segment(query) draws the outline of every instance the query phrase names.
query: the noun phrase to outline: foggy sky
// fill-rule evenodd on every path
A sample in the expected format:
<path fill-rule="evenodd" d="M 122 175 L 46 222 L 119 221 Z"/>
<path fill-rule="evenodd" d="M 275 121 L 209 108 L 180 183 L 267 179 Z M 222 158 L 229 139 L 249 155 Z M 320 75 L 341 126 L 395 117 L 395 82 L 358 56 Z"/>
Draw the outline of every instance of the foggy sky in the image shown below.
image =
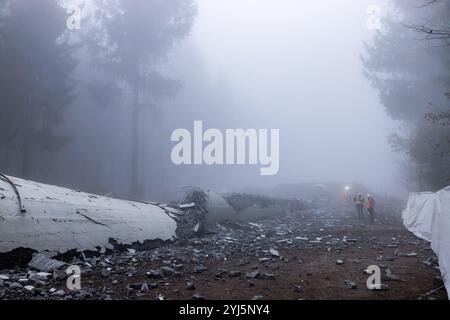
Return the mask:
<path fill-rule="evenodd" d="M 235 190 L 242 187 L 302 182 L 360 182 L 380 193 L 398 192 L 403 188 L 398 157 L 392 152 L 386 138 L 396 124 L 386 115 L 375 91 L 364 77 L 359 56 L 363 52 L 363 41 L 369 41 L 374 31 L 367 28 L 367 8 L 373 4 L 379 5 L 384 15 L 388 9 L 384 1 L 349 0 L 345 1 L 320 0 L 316 1 L 280 0 L 198 0 L 198 14 L 191 35 L 173 50 L 164 69 L 166 73 L 181 80 L 183 88 L 179 95 L 164 107 L 167 142 L 165 154 L 170 155 L 170 132 L 178 127 L 192 130 L 193 120 L 203 120 L 204 126 L 215 128 L 280 128 L 280 170 L 277 176 L 259 176 L 259 166 L 195 167 L 171 165 L 169 158 L 166 177 L 173 190 L 184 185 L 196 185 L 224 190 Z"/>

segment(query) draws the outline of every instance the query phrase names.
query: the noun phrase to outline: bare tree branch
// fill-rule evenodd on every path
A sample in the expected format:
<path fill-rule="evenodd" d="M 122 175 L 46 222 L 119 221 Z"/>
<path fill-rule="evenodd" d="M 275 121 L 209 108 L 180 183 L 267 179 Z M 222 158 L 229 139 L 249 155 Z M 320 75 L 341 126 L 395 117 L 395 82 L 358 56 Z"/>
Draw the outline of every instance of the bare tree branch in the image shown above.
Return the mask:
<path fill-rule="evenodd" d="M 404 25 L 414 31 L 421 33 L 424 35 L 424 40 L 433 40 L 444 41 L 446 45 L 450 45 L 450 27 L 436 28 L 429 27 L 425 25 L 408 24 Z"/>
<path fill-rule="evenodd" d="M 404 25 L 411 29 L 424 35 L 424 40 L 432 40 L 443 41 L 446 45 L 450 45 L 450 25 L 439 26 L 421 25 L 411 23 Z M 415 8 L 424 8 L 437 3 L 442 0 L 429 0 L 421 5 Z"/>
<path fill-rule="evenodd" d="M 415 7 L 418 8 L 423 8 L 428 6 L 439 1 L 440 0 L 431 0 L 427 1 L 425 4 Z"/>

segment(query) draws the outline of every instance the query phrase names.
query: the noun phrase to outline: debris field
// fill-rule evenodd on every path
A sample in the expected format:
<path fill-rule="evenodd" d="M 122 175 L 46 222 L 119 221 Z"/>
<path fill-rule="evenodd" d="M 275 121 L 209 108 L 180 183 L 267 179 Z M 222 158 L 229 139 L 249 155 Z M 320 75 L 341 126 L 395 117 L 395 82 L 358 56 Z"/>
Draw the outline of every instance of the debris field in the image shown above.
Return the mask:
<path fill-rule="evenodd" d="M 291 299 L 447 299 L 436 258 L 427 242 L 416 237 L 402 226 L 400 217 L 379 215 L 374 226 L 356 218 L 353 208 L 338 207 L 333 209 L 317 209 L 293 210 L 277 217 L 263 219 L 252 222 L 226 222 L 205 228 L 198 237 L 165 245 L 151 250 L 139 251 L 132 249 L 121 251 L 108 249 L 97 252 L 86 252 L 67 259 L 64 264 L 37 254 L 27 266 L 0 271 L 0 299 L 57 299 L 70 300 L 99 299 L 103 300 L 118 299 L 191 299 L 195 300 L 210 299 Z M 65 268 L 73 264 L 81 268 L 81 290 L 67 290 Z M 381 269 L 382 283 L 378 290 L 368 290 L 366 283 L 368 276 L 367 268 L 374 265 Z"/>

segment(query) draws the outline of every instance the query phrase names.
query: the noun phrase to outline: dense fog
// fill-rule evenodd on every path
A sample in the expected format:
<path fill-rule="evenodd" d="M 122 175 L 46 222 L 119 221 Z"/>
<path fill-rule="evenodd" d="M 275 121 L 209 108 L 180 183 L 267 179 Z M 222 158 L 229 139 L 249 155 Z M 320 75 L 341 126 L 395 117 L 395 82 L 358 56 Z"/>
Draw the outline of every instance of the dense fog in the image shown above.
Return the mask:
<path fill-rule="evenodd" d="M 343 185 L 362 184 L 377 193 L 404 196 L 406 191 L 422 189 L 436 190 L 448 183 L 448 150 L 437 160 L 419 159 L 399 141 L 401 133 L 412 138 L 416 123 L 426 112 L 448 110 L 448 46 L 442 45 L 446 38 L 425 39 L 419 30 L 406 27 L 405 23 L 421 23 L 431 16 L 444 20 L 449 11 L 446 0 L 421 9 L 410 1 L 336 1 L 256 0 L 92 1 L 15 1 L 1 0 L 0 32 L 2 47 L 1 58 L 2 132 L 1 171 L 8 174 L 97 193 L 137 199 L 165 200 L 190 185 L 220 191 L 238 191 L 254 187 L 272 187 L 283 184 L 336 182 Z M 193 133 L 194 121 L 202 121 L 204 129 L 213 128 L 225 133 L 225 129 L 280 129 L 279 170 L 275 175 L 260 175 L 260 165 L 175 165 L 170 156 L 176 143 L 170 139 L 174 130 L 184 128 Z M 420 169 L 419 179 L 411 168 L 423 168 L 430 163 L 438 163 L 446 180 L 435 178 L 436 174 Z M 70 28 L 70 19 L 76 12 L 68 4 L 82 9 L 81 20 Z M 392 44 L 396 36 L 409 43 L 400 50 Z M 423 86 L 416 76 L 433 80 L 432 85 Z M 439 137 L 447 137 L 447 127 L 440 132 Z M 424 100 L 414 98 L 416 93 Z"/>

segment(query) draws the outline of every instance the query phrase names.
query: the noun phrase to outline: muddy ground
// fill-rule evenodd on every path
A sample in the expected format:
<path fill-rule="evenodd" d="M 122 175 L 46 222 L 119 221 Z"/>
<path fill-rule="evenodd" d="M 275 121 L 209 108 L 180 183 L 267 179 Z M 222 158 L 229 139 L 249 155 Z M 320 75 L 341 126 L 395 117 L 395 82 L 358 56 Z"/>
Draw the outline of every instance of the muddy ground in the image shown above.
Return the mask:
<path fill-rule="evenodd" d="M 65 288 L 65 281 L 50 278 L 39 283 L 33 282 L 33 289 L 13 288 L 3 285 L 3 299 L 245 299 L 447 299 L 445 289 L 434 290 L 442 286 L 440 274 L 435 257 L 428 243 L 416 237 L 404 228 L 399 217 L 388 217 L 379 215 L 375 224 L 371 225 L 355 218 L 352 208 L 343 207 L 339 209 L 313 209 L 297 212 L 291 212 L 281 217 L 257 221 L 253 223 L 225 223 L 206 230 L 199 238 L 190 240 L 183 244 L 178 243 L 146 252 L 110 252 L 100 256 L 74 259 L 71 263 L 82 267 L 82 290 L 70 292 Z M 370 264 L 381 267 L 383 284 L 387 285 L 387 290 L 368 290 L 366 284 L 368 275 L 363 272 Z M 22 286 L 31 283 L 24 280 L 29 268 L 0 271 Z"/>

